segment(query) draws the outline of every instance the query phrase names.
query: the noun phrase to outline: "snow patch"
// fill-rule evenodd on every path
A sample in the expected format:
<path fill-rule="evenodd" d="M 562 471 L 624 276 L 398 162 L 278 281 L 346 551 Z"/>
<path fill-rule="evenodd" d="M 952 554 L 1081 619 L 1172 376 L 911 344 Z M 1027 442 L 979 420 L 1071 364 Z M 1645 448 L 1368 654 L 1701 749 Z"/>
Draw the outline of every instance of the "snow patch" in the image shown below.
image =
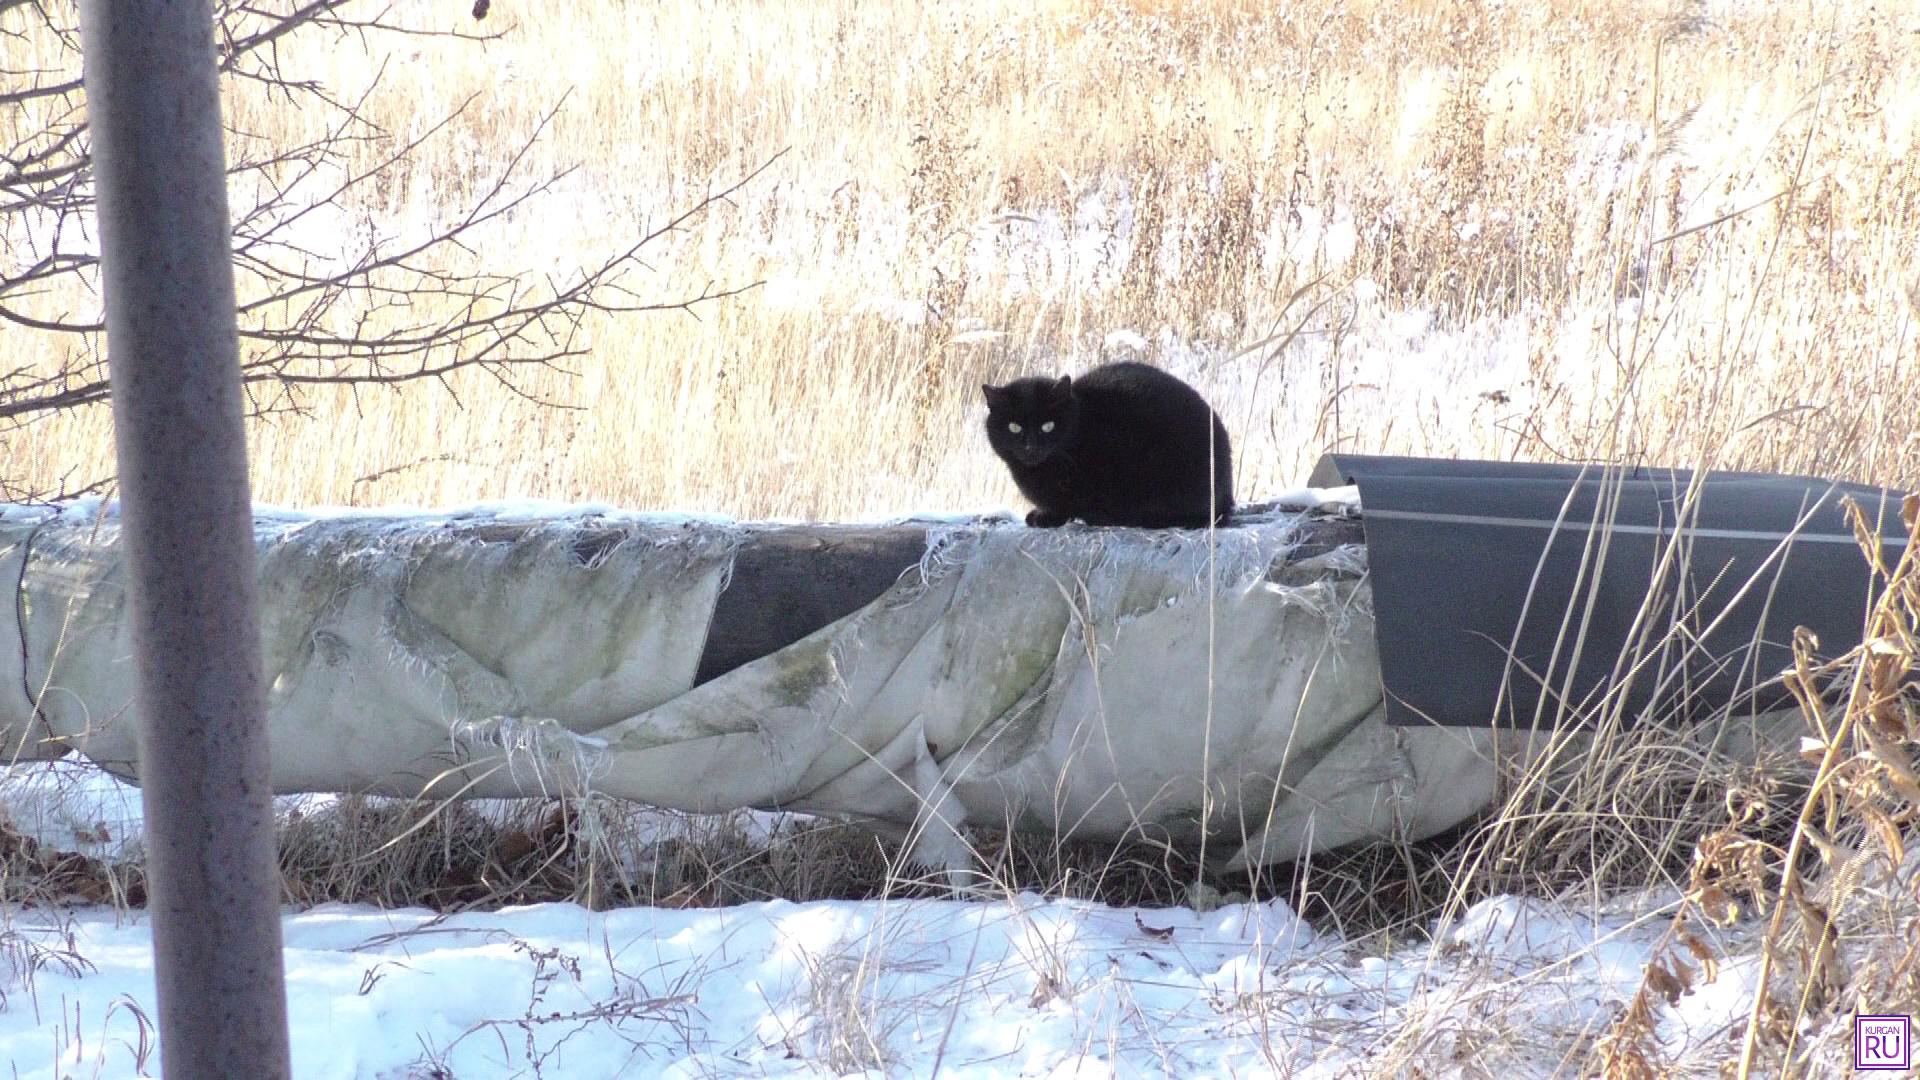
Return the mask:
<path fill-rule="evenodd" d="M 1313 929 L 1283 901 L 1228 903 L 1211 910 L 1126 908 L 1019 893 L 982 901 L 769 902 L 714 909 L 642 908 L 596 912 L 561 903 L 452 915 L 340 905 L 283 914 L 294 1072 L 304 1078 L 405 1077 L 439 1066 L 454 1075 L 670 1076 L 809 1075 L 875 1066 L 892 1075 L 1038 1075 L 1366 1075 L 1413 1030 L 1432 1032 L 1441 1061 L 1451 1032 L 1538 1055 L 1498 1063 L 1518 1075 L 1543 1074 L 1618 1015 L 1662 946 L 1664 919 L 1635 919 L 1627 909 L 1590 912 L 1504 895 L 1474 904 L 1429 947 L 1403 942 L 1376 956 Z M 12 909 L 4 913 L 0 970 L 10 1002 L 32 996 L 42 1007 L 0 1009 L 0 1050 L 23 1077 L 132 1074 L 155 1003 L 150 924 L 144 911 Z M 14 766 L 0 780 L 14 824 L 67 851 L 84 829 L 111 816 L 121 852 L 138 850 L 138 792 L 97 770 L 56 762 Z M 1755 972 L 1738 957 L 1674 1005 L 1656 1003 L 1657 1039 L 1670 1056 L 1717 1044 L 1744 1016 Z M 774 836 L 785 818 L 751 814 L 746 826 Z"/>

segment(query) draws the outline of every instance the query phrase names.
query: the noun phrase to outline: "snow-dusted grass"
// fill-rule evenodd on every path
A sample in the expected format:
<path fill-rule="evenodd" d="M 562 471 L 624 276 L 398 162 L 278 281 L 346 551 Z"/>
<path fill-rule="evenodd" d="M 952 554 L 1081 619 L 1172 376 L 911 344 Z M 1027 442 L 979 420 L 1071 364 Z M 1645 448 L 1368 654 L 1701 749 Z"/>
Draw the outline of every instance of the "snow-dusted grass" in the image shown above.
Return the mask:
<path fill-rule="evenodd" d="M 302 1077 L 831 1075 L 872 1069 L 922 1076 L 1223 1075 L 1362 1076 L 1422 1068 L 1433 1074 L 1564 1076 L 1625 1007 L 1661 944 L 1663 920 L 1590 914 L 1507 897 L 1481 902 L 1431 943 L 1406 942 L 1374 955 L 1311 929 L 1281 901 L 1226 905 L 1202 915 L 1186 909 L 1132 909 L 1021 894 L 988 901 L 768 902 L 707 909 L 633 908 L 596 912 L 563 902 L 453 915 L 330 904 L 283 917 L 295 1074 Z M 9 912 L 0 1053 L 23 1076 L 132 1075 L 143 1061 L 153 1070 L 151 937 L 143 912 L 32 909 Z M 1744 1013 L 1747 960 L 1723 965 L 1717 982 L 1660 1013 L 1658 1039 L 1676 1057 L 1720 1046 Z"/>
<path fill-rule="evenodd" d="M 1688 967 L 1689 992 L 1655 1008 L 1647 1046 L 1667 1063 L 1709 1066 L 1724 1055 L 1751 999 L 1757 929 L 1751 919 L 1695 931 L 1719 969 L 1712 981 L 1674 936 L 1677 890 L 1650 890 L 1604 900 L 1495 897 L 1366 928 L 1348 911 L 1313 928 L 1284 900 L 1233 897 L 1203 913 L 1184 906 L 1138 907 L 990 889 L 967 901 L 915 898 L 883 883 L 872 900 L 721 902 L 697 889 L 597 912 L 566 901 L 447 910 L 332 903 L 286 908 L 283 918 L 296 1074 L 303 1077 L 839 1075 L 877 1067 L 892 1075 L 1234 1075 L 1577 1075 L 1641 989 L 1649 962 Z M 27 873 L 0 919 L 0 1052 L 23 1076 L 132 1075 L 154 1052 L 151 938 L 139 907 L 61 904 Z M 139 857 L 139 792 L 94 769 L 59 762 L 13 766 L 1 780 L 11 829 L 43 845 L 131 863 Z M 349 804 L 319 797 L 281 798 L 288 890 L 361 876 L 395 891 L 438 872 L 434 856 L 376 844 L 411 818 L 373 829 L 364 806 L 337 822 L 340 864 L 302 862 L 318 827 Z M 693 843 L 700 825 L 662 819 L 614 838 L 630 863 L 653 843 Z M 746 834 L 735 852 L 794 844 L 787 821 L 759 815 L 727 825 Z M 460 812 L 514 823 L 516 803 L 489 803 Z"/>
<path fill-rule="evenodd" d="M 512 389 L 479 372 L 397 393 L 302 390 L 310 415 L 258 422 L 250 429 L 256 495 L 284 505 L 442 505 L 525 497 L 749 517 L 849 518 L 1004 507 L 1018 498 L 978 432 L 980 381 L 1140 356 L 1190 375 L 1227 416 L 1244 497 L 1294 485 L 1325 449 L 1534 458 L 1646 458 L 1910 481 L 1920 462 L 1907 417 L 1920 410 L 1912 273 L 1920 227 L 1920 78 L 1913 9 L 1861 0 L 1816 5 L 1603 0 L 1529 7 L 1444 2 L 1063 0 L 926 5 L 817 0 L 744 9 L 714 0 L 500 9 L 476 27 L 462 5 L 401 5 L 394 15 L 418 28 L 502 32 L 491 42 L 306 29 L 275 45 L 282 71 L 354 101 L 379 71 L 365 114 L 398 141 L 416 136 L 472 93 L 480 98 L 393 177 L 306 218 L 300 244 L 321 265 L 368 232 L 404 238 L 459 215 L 556 101 L 566 104 L 522 164 L 535 175 L 579 165 L 555 190 L 474 239 L 476 263 L 544 272 L 585 264 L 785 150 L 761 180 L 648 252 L 657 275 L 630 284 L 651 300 L 717 282 L 766 286 L 692 316 L 588 320 L 575 370 L 530 372 Z M 106 408 L 94 406 L 0 434 L 0 481 L 43 492 L 111 472 Z M 254 159 L 275 142 L 314 139 L 328 120 L 240 79 L 228 85 L 228 123 Z M 61 76 L 74 57 L 21 6 L 0 17 L 14 68 Z M 7 324 L 9 369 L 104 353 L 104 344 Z M 10 219 L 9 259 L 87 253 L 93 232 Z M 98 291 L 51 289 L 8 298 L 28 318 L 83 318 L 98 310 Z M 340 150 L 363 165 L 392 149 L 374 138 Z M 336 176 L 268 178 L 323 195 Z"/>

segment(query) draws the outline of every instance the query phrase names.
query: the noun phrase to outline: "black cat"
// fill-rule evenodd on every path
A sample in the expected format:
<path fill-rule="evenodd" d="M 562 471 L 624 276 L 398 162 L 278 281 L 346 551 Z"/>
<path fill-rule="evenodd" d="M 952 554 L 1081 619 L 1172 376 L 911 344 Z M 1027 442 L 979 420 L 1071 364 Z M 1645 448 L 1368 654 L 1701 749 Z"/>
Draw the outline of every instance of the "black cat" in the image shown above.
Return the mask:
<path fill-rule="evenodd" d="M 1091 525 L 1204 528 L 1211 522 L 1224 522 L 1233 506 L 1229 439 L 1223 424 L 1197 391 L 1177 377 L 1145 364 L 1122 362 L 1099 367 L 1078 378 L 1025 377 L 1002 386 L 982 385 L 988 405 L 987 432 L 992 448 L 1007 465 L 1019 489 L 1035 506 L 1026 519 L 1029 526 L 1056 527 L 1075 517 Z"/>

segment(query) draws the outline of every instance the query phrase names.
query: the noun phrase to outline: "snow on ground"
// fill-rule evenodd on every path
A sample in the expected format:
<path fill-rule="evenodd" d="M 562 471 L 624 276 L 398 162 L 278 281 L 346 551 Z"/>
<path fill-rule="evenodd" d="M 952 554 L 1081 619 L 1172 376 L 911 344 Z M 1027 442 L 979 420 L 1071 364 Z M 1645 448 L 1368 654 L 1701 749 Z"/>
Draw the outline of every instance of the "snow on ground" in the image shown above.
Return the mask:
<path fill-rule="evenodd" d="M 441 917 L 427 911 L 328 906 L 282 915 L 295 1073 L 302 1078 L 720 1076 L 841 1075 L 876 1066 L 889 1075 L 1034 1076 L 1375 1076 L 1408 1053 L 1428 1065 L 1499 1062 L 1503 1075 L 1550 1075 L 1622 1012 L 1663 943 L 1664 916 L 1581 912 L 1506 896 L 1479 903 L 1426 942 L 1362 948 L 1311 928 L 1281 901 L 1228 904 L 1213 911 L 1128 909 L 1020 894 L 975 901 L 769 902 L 727 908 L 590 910 L 558 903 Z M 20 1077 L 156 1075 L 151 935 L 144 911 L 0 908 L 0 1055 Z M 138 794 L 99 773 L 69 765 L 19 765 L 0 781 L 0 796 L 21 831 L 66 846 L 123 854 L 138 834 Z M 1743 1016 L 1752 973 L 1737 959 L 1712 984 L 1660 1011 L 1659 1041 L 1669 1054 L 1719 1045 Z"/>

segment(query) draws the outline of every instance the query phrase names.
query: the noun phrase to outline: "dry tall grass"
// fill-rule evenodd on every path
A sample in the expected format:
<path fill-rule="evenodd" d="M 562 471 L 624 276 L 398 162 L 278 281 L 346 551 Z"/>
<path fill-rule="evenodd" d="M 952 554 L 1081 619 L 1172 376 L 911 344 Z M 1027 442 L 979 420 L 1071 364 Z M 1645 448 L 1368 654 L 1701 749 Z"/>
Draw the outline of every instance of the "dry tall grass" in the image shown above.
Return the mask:
<path fill-rule="evenodd" d="M 786 149 L 767 177 L 655 253 L 660 296 L 717 280 L 767 282 L 755 295 L 684 315 L 598 320 L 577 373 L 539 372 L 511 391 L 482 374 L 393 393 L 315 395 L 312 416 L 257 423 L 252 432 L 257 495 L 282 504 L 453 503 L 522 496 L 757 515 L 844 517 L 1017 502 L 976 430 L 979 381 L 1023 367 L 1079 366 L 1138 346 L 1210 388 L 1233 429 L 1243 495 L 1294 485 L 1326 448 L 1527 457 L 1628 457 L 1792 469 L 1909 483 L 1920 477 L 1914 280 L 1920 223 L 1920 72 L 1913 15 L 1859 0 L 1816 6 L 1590 0 L 1548 8 L 1456 2 L 1085 2 L 882 5 L 829 0 L 777 5 L 680 0 L 655 4 L 499 5 L 486 27 L 514 24 L 494 43 L 304 31 L 283 43 L 284 70 L 354 95 L 385 69 L 367 108 L 394 140 L 408 138 L 472 92 L 480 99 L 395 182 L 338 211 L 331 227 L 405 231 L 456 211 L 555 102 L 565 102 L 533 165 L 582 165 L 563 192 L 495 228 L 480 255 L 497 265 L 559 267 L 590 258 Z M 8 478 L 44 488 L 110 467 L 107 411 L 98 407 L 0 435 Z M 229 125 L 252 136 L 299 138 L 320 121 L 239 80 L 227 86 Z M 44 363 L 70 344 L 9 326 L 8 365 Z M 462 5 L 429 4 L 402 13 L 420 27 L 471 25 Z M 51 41 L 0 38 L 12 71 L 55 55 Z M 84 310 L 98 298 L 46 295 L 42 314 Z"/>

